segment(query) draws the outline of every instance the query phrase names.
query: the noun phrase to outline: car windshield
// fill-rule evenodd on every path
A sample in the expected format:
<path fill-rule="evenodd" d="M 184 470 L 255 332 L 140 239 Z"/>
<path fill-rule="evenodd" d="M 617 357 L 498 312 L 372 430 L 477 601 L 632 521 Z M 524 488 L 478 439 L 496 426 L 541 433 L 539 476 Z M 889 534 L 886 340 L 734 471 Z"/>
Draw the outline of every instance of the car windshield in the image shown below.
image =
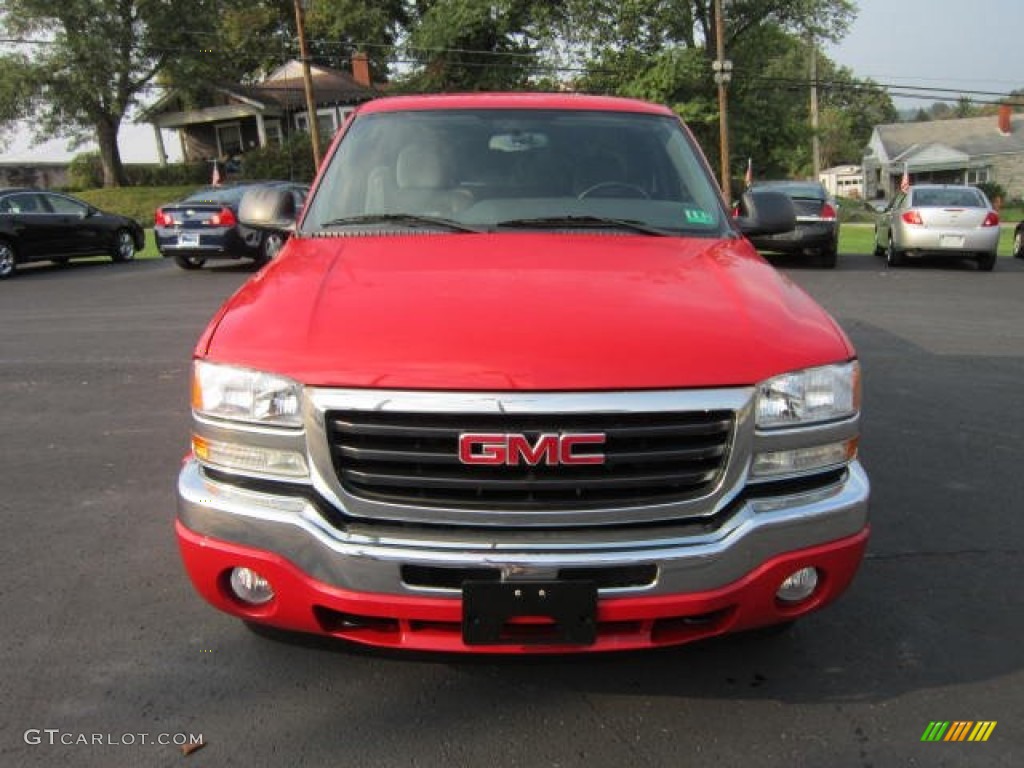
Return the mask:
<path fill-rule="evenodd" d="M 912 206 L 917 207 L 986 207 L 981 194 L 973 188 L 940 188 L 930 189 L 926 188 L 913 191 Z"/>
<path fill-rule="evenodd" d="M 357 117 L 341 142 L 302 221 L 301 230 L 306 233 L 354 227 L 372 231 L 412 228 L 468 233 L 484 231 L 518 232 L 545 229 L 615 229 L 623 233 L 721 236 L 728 229 L 718 193 L 697 150 L 677 119 L 670 116 L 623 112 L 518 109 L 447 109 L 373 113 Z"/>

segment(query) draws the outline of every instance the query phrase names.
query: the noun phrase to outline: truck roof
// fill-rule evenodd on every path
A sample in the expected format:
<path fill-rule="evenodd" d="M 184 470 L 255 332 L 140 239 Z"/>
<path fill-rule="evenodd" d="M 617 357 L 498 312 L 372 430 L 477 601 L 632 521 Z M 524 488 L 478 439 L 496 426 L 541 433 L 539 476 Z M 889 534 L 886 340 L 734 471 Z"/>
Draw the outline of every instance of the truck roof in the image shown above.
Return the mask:
<path fill-rule="evenodd" d="M 674 116 L 673 112 L 666 107 L 634 99 L 573 93 L 530 93 L 526 92 L 504 93 L 485 93 L 435 94 L 387 97 L 374 100 L 363 105 L 359 111 L 363 113 L 428 110 L 501 109 L 573 110 L 631 112 Z"/>

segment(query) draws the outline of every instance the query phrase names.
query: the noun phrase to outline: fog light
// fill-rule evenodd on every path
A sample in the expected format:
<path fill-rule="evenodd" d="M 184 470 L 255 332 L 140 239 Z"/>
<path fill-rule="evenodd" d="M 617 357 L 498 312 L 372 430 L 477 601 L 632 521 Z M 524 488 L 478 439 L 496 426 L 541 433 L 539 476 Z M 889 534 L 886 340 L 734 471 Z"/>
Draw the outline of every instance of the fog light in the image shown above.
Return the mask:
<path fill-rule="evenodd" d="M 252 569 L 241 567 L 237 567 L 231 570 L 230 579 L 230 585 L 233 592 L 240 600 L 252 605 L 261 605 L 271 600 L 274 596 L 273 590 L 268 580 Z"/>
<path fill-rule="evenodd" d="M 192 435 L 192 449 L 194 454 L 203 464 L 217 468 L 254 474 L 280 476 L 286 478 L 304 478 L 308 476 L 308 469 L 304 457 L 299 453 L 289 450 L 283 450 L 212 440 L 196 435 Z"/>
<path fill-rule="evenodd" d="M 855 438 L 841 442 L 791 450 L 759 453 L 754 456 L 751 473 L 757 477 L 773 477 L 806 473 L 841 466 L 850 462 L 857 454 L 858 439 Z"/>
<path fill-rule="evenodd" d="M 812 567 L 805 567 L 793 573 L 783 581 L 777 592 L 777 599 L 786 602 L 797 602 L 807 599 L 814 591 L 819 581 L 818 570 Z"/>

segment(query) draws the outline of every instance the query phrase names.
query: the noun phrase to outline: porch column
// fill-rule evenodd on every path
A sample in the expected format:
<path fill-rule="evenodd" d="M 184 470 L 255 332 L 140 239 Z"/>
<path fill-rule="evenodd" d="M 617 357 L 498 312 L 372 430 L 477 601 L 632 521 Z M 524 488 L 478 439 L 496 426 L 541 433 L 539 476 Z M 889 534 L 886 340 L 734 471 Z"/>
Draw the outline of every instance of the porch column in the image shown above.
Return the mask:
<path fill-rule="evenodd" d="M 256 120 L 259 146 L 262 148 L 267 146 L 267 140 L 264 119 L 262 112 L 257 112 L 255 116 Z"/>
<path fill-rule="evenodd" d="M 156 142 L 156 149 L 157 149 L 159 165 L 162 167 L 167 167 L 167 159 L 161 128 L 156 123 L 153 126 Z"/>

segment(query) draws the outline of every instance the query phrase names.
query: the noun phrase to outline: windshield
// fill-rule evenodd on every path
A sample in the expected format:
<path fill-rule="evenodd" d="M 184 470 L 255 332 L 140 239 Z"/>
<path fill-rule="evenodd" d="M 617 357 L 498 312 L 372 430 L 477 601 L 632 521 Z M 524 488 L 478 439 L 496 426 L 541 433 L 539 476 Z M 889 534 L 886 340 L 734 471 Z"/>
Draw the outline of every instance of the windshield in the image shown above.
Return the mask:
<path fill-rule="evenodd" d="M 720 236 L 727 230 L 719 196 L 697 150 L 675 117 L 625 112 L 493 109 L 473 110 L 381 112 L 357 117 L 333 156 L 301 225 L 304 233 L 356 226 L 362 229 L 429 228 L 462 232 L 562 229 L 621 228 L 623 232 Z"/>

